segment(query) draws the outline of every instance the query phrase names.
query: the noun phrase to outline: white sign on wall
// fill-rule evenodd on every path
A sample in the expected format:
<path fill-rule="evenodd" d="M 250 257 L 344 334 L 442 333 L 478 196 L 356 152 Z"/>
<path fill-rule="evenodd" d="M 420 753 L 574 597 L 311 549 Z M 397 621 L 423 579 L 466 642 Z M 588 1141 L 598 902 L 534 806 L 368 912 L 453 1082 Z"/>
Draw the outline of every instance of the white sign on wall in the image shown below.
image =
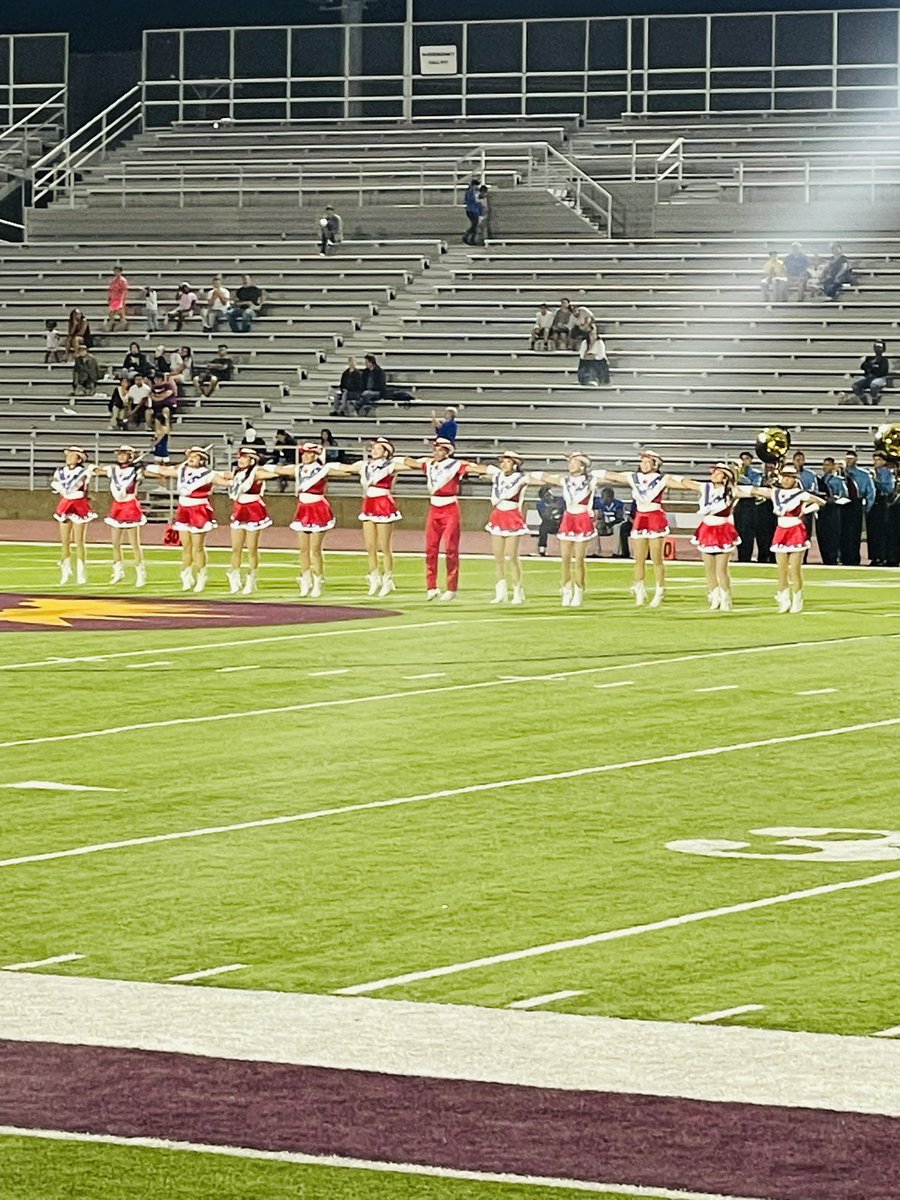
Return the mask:
<path fill-rule="evenodd" d="M 421 46 L 419 50 L 420 74 L 425 75 L 454 75 L 458 73 L 457 52 L 457 45 L 432 45 L 430 46 Z"/>

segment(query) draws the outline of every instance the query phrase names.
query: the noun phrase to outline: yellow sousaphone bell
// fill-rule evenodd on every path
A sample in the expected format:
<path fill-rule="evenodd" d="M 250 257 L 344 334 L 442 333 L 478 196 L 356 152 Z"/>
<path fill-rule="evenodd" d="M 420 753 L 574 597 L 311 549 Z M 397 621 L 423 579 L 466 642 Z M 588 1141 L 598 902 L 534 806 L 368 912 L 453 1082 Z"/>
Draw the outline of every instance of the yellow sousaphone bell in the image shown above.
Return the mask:
<path fill-rule="evenodd" d="M 763 462 L 773 464 L 781 463 L 787 455 L 791 445 L 791 436 L 789 431 L 782 427 L 772 426 L 761 430 L 757 436 L 755 450 L 757 457 Z"/>
<path fill-rule="evenodd" d="M 874 449 L 878 452 L 885 454 L 888 458 L 894 461 L 900 460 L 900 425 L 894 424 L 883 424 L 876 431 L 874 443 Z"/>

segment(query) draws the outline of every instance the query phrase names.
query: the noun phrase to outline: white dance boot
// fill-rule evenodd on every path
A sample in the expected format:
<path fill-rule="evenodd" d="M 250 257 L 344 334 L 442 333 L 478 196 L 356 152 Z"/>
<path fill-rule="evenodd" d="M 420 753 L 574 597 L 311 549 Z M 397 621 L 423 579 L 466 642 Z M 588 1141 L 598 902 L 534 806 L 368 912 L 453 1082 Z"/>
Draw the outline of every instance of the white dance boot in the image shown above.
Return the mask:
<path fill-rule="evenodd" d="M 562 589 L 562 598 L 561 603 L 563 607 L 571 607 L 573 596 L 573 585 L 570 583 L 566 583 Z"/>
<path fill-rule="evenodd" d="M 378 594 L 379 598 L 385 598 L 397 589 L 391 572 L 385 572 L 382 577 L 381 584 Z"/>
<path fill-rule="evenodd" d="M 722 607 L 722 599 L 723 593 L 718 587 L 711 590 L 708 594 L 708 605 L 710 611 L 716 611 Z"/>
<path fill-rule="evenodd" d="M 573 588 L 571 604 L 572 607 L 582 607 L 584 595 L 584 589 L 578 585 L 574 585 Z"/>
<path fill-rule="evenodd" d="M 790 609 L 791 613 L 798 613 L 802 611 L 804 606 L 802 590 L 793 593 Z"/>
<path fill-rule="evenodd" d="M 791 598 L 789 589 L 785 589 L 776 593 L 775 598 L 776 603 L 779 613 L 786 613 L 790 611 L 791 607 Z"/>
<path fill-rule="evenodd" d="M 241 575 L 239 569 L 231 569 L 226 572 L 226 576 L 229 586 L 229 590 L 231 594 L 237 594 L 241 591 L 242 583 Z"/>
<path fill-rule="evenodd" d="M 720 588 L 720 611 L 727 612 L 732 611 L 733 607 L 732 596 L 730 592 Z"/>
<path fill-rule="evenodd" d="M 505 603 L 509 599 L 508 592 L 508 586 L 506 580 L 498 580 L 495 585 L 495 592 L 494 597 L 490 603 L 495 604 Z"/>
<path fill-rule="evenodd" d="M 76 580 L 78 584 L 83 585 L 87 583 L 86 563 L 81 559 L 76 559 Z"/>
<path fill-rule="evenodd" d="M 429 601 L 440 599 L 441 593 L 439 588 L 432 588 L 427 590 L 426 595 L 426 599 Z"/>
<path fill-rule="evenodd" d="M 636 606 L 642 606 L 646 603 L 647 595 L 645 583 L 643 581 L 636 582 L 631 586 L 630 590 L 634 597 Z"/>
<path fill-rule="evenodd" d="M 124 563 L 120 562 L 113 562 L 112 574 L 110 582 L 112 584 L 120 583 L 125 577 L 125 570 Z"/>
<path fill-rule="evenodd" d="M 202 568 L 197 572 L 196 581 L 193 589 L 195 593 L 201 593 L 205 588 L 207 581 L 207 568 Z"/>
<path fill-rule="evenodd" d="M 514 585 L 512 600 L 511 603 L 514 605 L 519 605 L 523 604 L 526 598 L 524 588 L 522 584 Z"/>
<path fill-rule="evenodd" d="M 192 568 L 188 566 L 189 567 L 184 567 L 180 573 L 180 577 L 182 582 L 182 591 L 190 591 L 194 586 L 194 578 Z"/>
<path fill-rule="evenodd" d="M 371 597 L 378 595 L 383 581 L 379 571 L 375 570 L 368 573 L 368 595 Z"/>
<path fill-rule="evenodd" d="M 257 591 L 256 576 L 256 570 L 250 570 L 247 576 L 241 593 L 246 596 L 252 595 Z"/>
<path fill-rule="evenodd" d="M 60 562 L 60 585 L 66 585 L 71 581 L 72 573 L 72 568 L 71 559 L 68 557 Z"/>
<path fill-rule="evenodd" d="M 307 597 L 310 593 L 312 582 L 311 572 L 307 571 L 297 576 L 297 580 L 301 597 Z"/>
<path fill-rule="evenodd" d="M 661 587 L 656 587 L 652 599 L 650 600 L 649 607 L 654 609 L 660 607 L 663 601 L 665 593 L 665 589 Z"/>
<path fill-rule="evenodd" d="M 135 571 L 135 588 L 143 588 L 147 583 L 146 566 L 142 563 L 136 564 Z"/>
<path fill-rule="evenodd" d="M 312 577 L 312 586 L 310 592 L 310 598 L 317 598 L 321 596 L 324 584 L 324 579 L 322 575 L 314 575 Z"/>
<path fill-rule="evenodd" d="M 439 601 L 445 603 L 454 601 L 457 595 L 457 591 L 445 590 L 440 596 Z"/>

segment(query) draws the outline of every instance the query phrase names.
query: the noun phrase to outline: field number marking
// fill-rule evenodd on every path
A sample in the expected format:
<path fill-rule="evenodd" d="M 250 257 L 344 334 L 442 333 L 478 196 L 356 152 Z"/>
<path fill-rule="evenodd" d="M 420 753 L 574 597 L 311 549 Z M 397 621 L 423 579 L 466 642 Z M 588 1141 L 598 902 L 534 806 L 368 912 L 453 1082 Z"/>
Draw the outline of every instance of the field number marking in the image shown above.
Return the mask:
<path fill-rule="evenodd" d="M 735 1016 L 757 1011 L 763 1011 L 766 1006 L 758 1004 L 749 1004 L 726 1009 L 697 1015 L 689 1018 L 689 1022 L 699 1024 L 712 1023 Z"/>
<path fill-rule="evenodd" d="M 678 852 L 710 857 L 740 858 L 842 863 L 900 860 L 900 831 L 810 827 L 774 827 L 749 831 L 754 836 L 777 839 L 775 846 L 796 847 L 796 851 L 778 852 L 764 847 L 761 852 L 748 849 L 753 843 L 723 839 L 691 839 L 666 843 L 667 848 Z"/>

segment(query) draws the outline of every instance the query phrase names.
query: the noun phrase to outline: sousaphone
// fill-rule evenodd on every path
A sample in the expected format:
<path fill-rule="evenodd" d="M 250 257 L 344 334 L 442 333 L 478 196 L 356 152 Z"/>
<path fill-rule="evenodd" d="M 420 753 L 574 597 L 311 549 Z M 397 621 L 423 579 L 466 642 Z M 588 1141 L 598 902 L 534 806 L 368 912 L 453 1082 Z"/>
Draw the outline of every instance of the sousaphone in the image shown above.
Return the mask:
<path fill-rule="evenodd" d="M 876 431 L 874 445 L 876 451 L 884 454 L 893 462 L 900 461 L 900 425 L 894 424 L 883 424 Z"/>
<path fill-rule="evenodd" d="M 791 435 L 787 429 L 777 426 L 771 426 L 761 430 L 757 436 L 755 451 L 758 458 L 765 463 L 776 464 L 783 462 L 791 446 Z"/>

